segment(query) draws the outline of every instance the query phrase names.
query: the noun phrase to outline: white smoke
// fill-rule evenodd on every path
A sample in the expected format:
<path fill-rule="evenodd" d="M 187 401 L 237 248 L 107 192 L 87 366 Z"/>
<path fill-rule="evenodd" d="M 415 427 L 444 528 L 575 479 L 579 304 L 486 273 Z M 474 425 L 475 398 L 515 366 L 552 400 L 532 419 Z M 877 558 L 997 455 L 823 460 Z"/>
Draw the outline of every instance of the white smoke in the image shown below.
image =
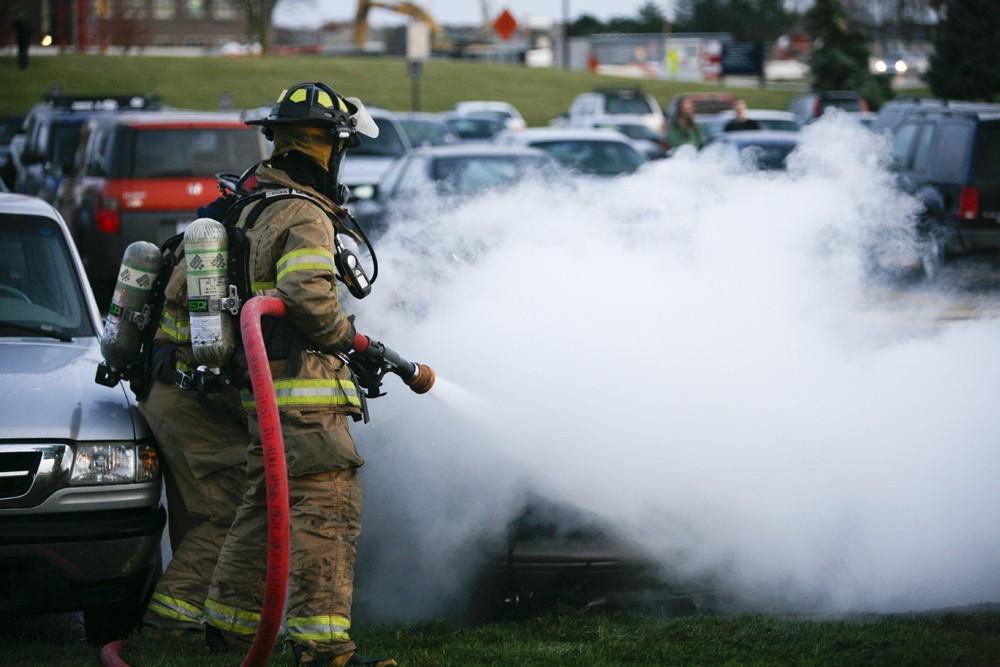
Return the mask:
<path fill-rule="evenodd" d="M 842 115 L 808 126 L 786 174 L 753 172 L 731 153 L 689 151 L 620 180 L 579 183 L 531 183 L 426 217 L 419 202 L 378 246 L 383 275 L 359 312 L 360 327 L 410 358 L 432 364 L 444 381 L 427 396 L 414 396 L 393 377 L 385 381 L 390 396 L 372 402 L 373 424 L 354 429 L 365 457 L 366 531 L 358 564 L 362 585 L 386 617 L 405 618 L 440 612 L 468 587 L 477 561 L 532 493 L 598 514 L 665 569 L 693 577 L 709 574 L 728 593 L 751 607 L 829 611 L 915 609 L 1000 599 L 1000 427 L 997 419 L 1000 323 L 986 318 L 930 328 L 940 300 L 904 309 L 866 279 L 867 242 L 878 234 L 895 240 L 891 253 L 912 258 L 913 201 L 896 193 L 885 165 L 885 143 Z"/>

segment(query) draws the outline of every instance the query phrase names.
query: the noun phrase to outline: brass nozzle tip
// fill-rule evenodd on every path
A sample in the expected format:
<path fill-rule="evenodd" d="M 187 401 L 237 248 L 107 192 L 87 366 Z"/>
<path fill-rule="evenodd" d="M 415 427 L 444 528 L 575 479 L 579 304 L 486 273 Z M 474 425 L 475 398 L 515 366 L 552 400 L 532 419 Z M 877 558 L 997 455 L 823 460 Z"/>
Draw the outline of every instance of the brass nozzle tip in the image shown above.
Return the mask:
<path fill-rule="evenodd" d="M 423 394 L 430 390 L 435 382 L 436 376 L 432 368 L 425 364 L 416 363 L 417 373 L 414 378 L 407 383 L 410 388 L 417 394 Z"/>

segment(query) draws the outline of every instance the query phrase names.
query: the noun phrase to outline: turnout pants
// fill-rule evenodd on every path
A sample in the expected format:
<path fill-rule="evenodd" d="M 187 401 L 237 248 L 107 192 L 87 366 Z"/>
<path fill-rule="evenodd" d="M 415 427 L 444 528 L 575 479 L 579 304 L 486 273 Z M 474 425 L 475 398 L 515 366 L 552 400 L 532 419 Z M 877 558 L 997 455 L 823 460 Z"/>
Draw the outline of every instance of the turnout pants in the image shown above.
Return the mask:
<path fill-rule="evenodd" d="M 156 438 L 167 473 L 171 478 L 187 511 L 189 527 L 157 585 L 144 617 L 144 623 L 165 628 L 200 628 L 204 619 L 202 606 L 207 595 L 212 573 L 246 486 L 244 461 L 250 437 L 236 391 L 231 390 L 206 398 L 161 382 L 155 382 L 147 399 L 139 405 Z M 168 507 L 173 516 L 175 507 Z"/>
<path fill-rule="evenodd" d="M 362 493 L 358 467 L 354 465 L 332 470 L 300 472 L 296 470 L 296 437 L 285 431 L 286 457 L 289 461 L 289 488 L 291 555 L 286 619 L 287 639 L 312 654 L 340 655 L 356 648 L 349 635 L 355 561 L 361 529 Z M 218 560 L 205 605 L 206 621 L 220 631 L 230 641 L 251 641 L 259 623 L 264 593 L 267 541 L 266 491 L 260 437 L 254 439 L 247 457 L 248 488 Z M 340 437 L 350 440 L 345 418 L 339 417 L 332 430 L 342 430 Z"/>

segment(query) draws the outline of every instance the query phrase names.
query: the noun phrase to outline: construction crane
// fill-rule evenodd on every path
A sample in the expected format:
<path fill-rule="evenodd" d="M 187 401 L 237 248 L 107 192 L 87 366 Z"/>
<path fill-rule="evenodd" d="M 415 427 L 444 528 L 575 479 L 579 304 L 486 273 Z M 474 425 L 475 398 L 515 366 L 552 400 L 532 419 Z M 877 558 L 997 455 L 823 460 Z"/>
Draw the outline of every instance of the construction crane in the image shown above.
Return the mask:
<path fill-rule="evenodd" d="M 370 9 L 375 8 L 383 9 L 408 16 L 420 22 L 426 23 L 430 30 L 433 45 L 436 50 L 449 50 L 443 33 L 438 25 L 427 11 L 415 3 L 406 1 L 396 2 L 390 2 L 382 0 L 358 0 L 354 26 L 354 45 L 359 50 L 363 50 L 367 39 L 369 26 L 368 21 L 368 13 Z"/>

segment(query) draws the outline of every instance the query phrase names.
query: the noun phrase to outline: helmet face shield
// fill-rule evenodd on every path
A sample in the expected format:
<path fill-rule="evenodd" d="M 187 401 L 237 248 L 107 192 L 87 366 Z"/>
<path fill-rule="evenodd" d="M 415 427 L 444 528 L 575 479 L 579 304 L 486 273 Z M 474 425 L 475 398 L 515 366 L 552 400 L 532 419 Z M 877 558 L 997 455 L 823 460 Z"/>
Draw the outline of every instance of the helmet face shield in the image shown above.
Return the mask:
<path fill-rule="evenodd" d="M 355 128 L 357 132 L 370 138 L 376 138 L 379 133 L 378 127 L 360 99 L 356 97 L 346 97 L 345 99 L 349 105 L 354 107 L 354 111 L 350 114 L 356 122 Z"/>

